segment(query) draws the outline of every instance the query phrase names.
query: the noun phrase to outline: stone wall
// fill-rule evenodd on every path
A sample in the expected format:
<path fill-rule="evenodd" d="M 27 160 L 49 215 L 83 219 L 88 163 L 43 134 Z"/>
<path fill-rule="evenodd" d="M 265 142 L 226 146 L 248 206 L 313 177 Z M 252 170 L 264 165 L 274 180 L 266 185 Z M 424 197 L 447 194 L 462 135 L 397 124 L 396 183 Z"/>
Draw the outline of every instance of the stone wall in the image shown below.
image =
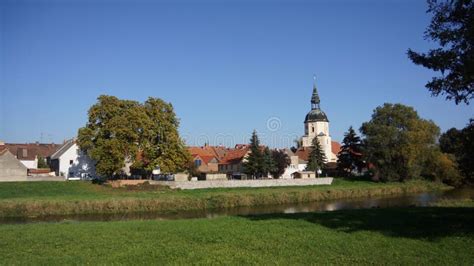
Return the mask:
<path fill-rule="evenodd" d="M 168 186 L 172 188 L 189 189 L 221 188 L 251 187 L 270 187 L 293 186 L 300 186 L 323 185 L 331 185 L 334 178 L 327 178 L 299 179 L 287 179 L 253 180 L 232 180 L 224 181 L 218 180 L 208 181 L 183 182 L 163 181 L 152 181 L 149 183 L 155 184 L 159 184 Z"/>

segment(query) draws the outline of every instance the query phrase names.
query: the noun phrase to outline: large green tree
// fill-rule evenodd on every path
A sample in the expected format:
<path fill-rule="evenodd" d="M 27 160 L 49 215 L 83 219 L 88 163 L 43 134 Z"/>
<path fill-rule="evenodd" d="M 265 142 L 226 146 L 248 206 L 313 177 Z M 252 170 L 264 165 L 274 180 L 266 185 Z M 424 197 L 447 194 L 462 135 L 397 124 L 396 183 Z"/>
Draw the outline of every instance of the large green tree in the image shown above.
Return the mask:
<path fill-rule="evenodd" d="M 312 141 L 311 151 L 310 152 L 306 169 L 308 171 L 314 171 L 323 170 L 327 161 L 327 159 L 323 150 L 317 137 L 315 137 Z"/>
<path fill-rule="evenodd" d="M 425 120 L 420 118 L 415 110 L 411 107 L 400 104 L 386 104 L 376 108 L 370 121 L 363 124 L 360 130 L 365 138 L 364 143 L 364 155 L 367 161 L 374 165 L 377 177 L 383 180 L 393 180 L 401 181 L 420 176 L 426 164 L 427 156 L 432 150 L 439 135 L 439 128 L 431 121 Z"/>
<path fill-rule="evenodd" d="M 340 152 L 338 154 L 338 159 L 337 163 L 338 169 L 347 175 L 350 175 L 356 168 L 360 173 L 365 164 L 362 157 L 361 145 L 361 141 L 360 137 L 356 134 L 355 130 L 351 126 L 348 131 L 345 135 L 342 144 Z"/>
<path fill-rule="evenodd" d="M 433 16 L 430 24 L 425 32 L 425 38 L 430 39 L 438 43 L 439 47 L 431 50 L 427 53 L 418 53 L 408 49 L 408 56 L 415 64 L 420 65 L 437 72 L 441 72 L 441 76 L 435 77 L 425 85 L 433 95 L 446 94 L 446 99 L 453 99 L 456 103 L 463 102 L 468 103 L 474 96 L 474 1 L 470 0 L 428 0 L 428 8 L 427 12 L 432 14 Z"/>
<path fill-rule="evenodd" d="M 190 157 L 178 133 L 179 122 L 174 112 L 172 105 L 156 98 L 149 98 L 144 104 L 134 101 L 119 99 L 113 96 L 102 95 L 98 97 L 98 102 L 90 108 L 88 114 L 89 118 L 85 127 L 79 129 L 78 136 L 78 144 L 96 163 L 96 170 L 99 175 L 108 178 L 120 173 L 126 162 L 132 164 L 132 168 L 147 173 L 159 166 L 163 172 L 174 172 L 182 170 L 187 167 Z"/>

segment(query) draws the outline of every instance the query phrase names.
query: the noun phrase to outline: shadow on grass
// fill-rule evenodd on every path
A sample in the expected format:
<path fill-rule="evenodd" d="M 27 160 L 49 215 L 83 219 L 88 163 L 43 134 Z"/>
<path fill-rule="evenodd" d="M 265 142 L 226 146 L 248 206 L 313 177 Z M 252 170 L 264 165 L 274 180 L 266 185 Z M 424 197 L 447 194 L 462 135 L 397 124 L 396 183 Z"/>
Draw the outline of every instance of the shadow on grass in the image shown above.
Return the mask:
<path fill-rule="evenodd" d="M 349 233 L 359 231 L 373 231 L 381 233 L 387 236 L 396 237 L 417 238 L 431 240 L 448 236 L 459 236 L 468 234 L 474 237 L 474 208 L 452 208 L 430 207 L 413 207 L 411 208 L 366 209 L 360 210 L 347 210 L 330 212 L 314 213 L 286 214 L 274 214 L 251 216 L 240 216 L 254 221 L 278 219 L 284 219 L 303 220 L 330 228 L 335 230 Z"/>

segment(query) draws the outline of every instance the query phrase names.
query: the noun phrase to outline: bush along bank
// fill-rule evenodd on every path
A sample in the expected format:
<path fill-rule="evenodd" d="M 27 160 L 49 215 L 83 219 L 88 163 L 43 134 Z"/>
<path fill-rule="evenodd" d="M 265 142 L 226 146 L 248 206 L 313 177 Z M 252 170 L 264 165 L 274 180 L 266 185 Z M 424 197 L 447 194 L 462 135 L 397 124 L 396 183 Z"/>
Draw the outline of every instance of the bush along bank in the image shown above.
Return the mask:
<path fill-rule="evenodd" d="M 443 184 L 423 181 L 412 181 L 403 183 L 384 183 L 356 186 L 344 186 L 294 187 L 257 189 L 253 188 L 245 189 L 211 190 L 187 193 L 176 191 L 154 197 L 119 197 L 96 199 L 58 199 L 32 200 L 24 199 L 20 200 L 8 199 L 0 200 L 0 217 L 30 217 L 89 214 L 112 214 L 142 212 L 173 213 L 183 211 L 255 206 L 303 203 L 337 199 L 360 198 L 366 198 L 380 196 L 390 196 L 411 194 L 424 192 L 446 190 L 452 188 Z"/>

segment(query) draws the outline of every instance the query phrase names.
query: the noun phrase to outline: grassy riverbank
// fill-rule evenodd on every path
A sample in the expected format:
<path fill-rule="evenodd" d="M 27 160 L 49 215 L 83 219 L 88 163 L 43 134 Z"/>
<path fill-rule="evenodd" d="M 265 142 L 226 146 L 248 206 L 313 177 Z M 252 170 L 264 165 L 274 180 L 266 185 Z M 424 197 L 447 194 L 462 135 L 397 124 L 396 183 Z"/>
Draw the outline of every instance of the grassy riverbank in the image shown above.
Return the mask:
<path fill-rule="evenodd" d="M 44 182 L 0 183 L 0 217 L 14 217 L 60 215 L 114 213 L 145 212 L 150 211 L 167 213 L 188 210 L 197 210 L 235 207 L 309 202 L 330 199 L 370 197 L 375 196 L 396 195 L 446 189 L 450 188 L 442 184 L 423 181 L 412 181 L 404 183 L 378 183 L 359 181 L 336 180 L 333 185 L 327 186 L 256 188 L 209 189 L 195 190 L 172 190 L 161 187 L 151 186 L 120 189 L 80 182 Z"/>
<path fill-rule="evenodd" d="M 45 264 L 49 265 L 78 264 L 223 264 L 365 264 L 384 265 L 388 264 L 405 265 L 474 265 L 474 208 L 451 208 L 431 207 L 425 208 L 352 210 L 321 213 L 287 214 L 164 221 L 85 222 L 45 223 L 14 225 L 0 225 L 0 255 L 3 264 Z"/>

